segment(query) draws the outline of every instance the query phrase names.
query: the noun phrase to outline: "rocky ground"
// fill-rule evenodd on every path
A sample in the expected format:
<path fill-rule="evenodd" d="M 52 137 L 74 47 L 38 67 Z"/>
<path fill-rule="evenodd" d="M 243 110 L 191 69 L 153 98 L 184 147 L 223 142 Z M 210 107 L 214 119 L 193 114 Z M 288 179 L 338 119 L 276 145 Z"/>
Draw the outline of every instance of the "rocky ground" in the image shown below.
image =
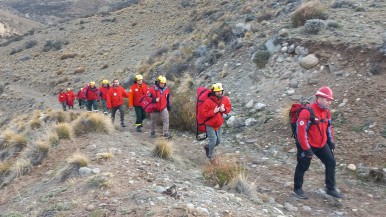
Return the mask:
<path fill-rule="evenodd" d="M 385 52 L 386 40 L 385 35 L 385 1 L 324 1 L 329 17 L 321 31 L 317 34 L 304 34 L 305 27 L 292 28 L 288 15 L 298 6 L 300 1 L 277 2 L 273 1 L 252 1 L 240 3 L 235 1 L 191 1 L 155 1 L 145 1 L 114 13 L 74 20 L 42 30 L 1 48 L 1 105 L 2 123 L 8 123 L 13 116 L 48 107 L 60 108 L 55 99 L 57 90 L 69 86 L 78 88 L 91 80 L 117 77 L 126 82 L 148 59 L 163 47 L 199 43 L 210 44 L 202 38 L 215 31 L 228 16 L 235 35 L 240 28 L 244 35 L 228 44 L 221 45 L 212 53 L 220 54 L 213 63 L 203 61 L 206 69 L 197 72 L 195 67 L 188 67 L 187 71 L 197 84 L 205 85 L 221 81 L 233 105 L 233 111 L 227 119 L 223 145 L 219 147 L 218 155 L 239 162 L 247 168 L 249 181 L 255 185 L 253 196 L 239 193 L 233 189 L 213 187 L 202 179 L 201 172 L 206 163 L 201 143 L 196 142 L 193 134 L 175 130 L 173 140 L 176 156 L 173 161 L 162 160 L 150 156 L 155 140 L 148 138 L 148 120 L 143 134 L 136 133 L 133 128 L 119 129 L 111 135 L 91 135 L 77 140 L 64 142 L 50 152 L 49 156 L 39 167 L 0 190 L 7 196 L 0 199 L 1 214 L 16 212 L 26 216 L 104 216 L 177 216 L 382 216 L 386 209 L 385 182 L 370 176 L 371 171 L 379 171 L 385 178 L 386 122 L 383 112 L 386 102 L 384 73 L 386 69 Z M 333 200 L 323 192 L 324 172 L 323 166 L 316 158 L 306 176 L 304 189 L 311 196 L 309 200 L 299 200 L 292 196 L 293 172 L 296 162 L 293 142 L 285 111 L 294 101 L 312 97 L 317 88 L 327 84 L 333 89 L 336 100 L 332 106 L 332 110 L 337 142 L 336 152 L 338 188 L 346 197 L 341 201 Z M 91 158 L 97 153 L 111 151 L 116 156 L 105 161 L 95 160 L 88 167 L 101 169 L 98 173 L 73 178 L 63 183 L 54 182 L 54 174 L 77 148 Z M 263 44 L 272 54 L 264 68 L 257 68 L 254 61 Z M 42 52 L 46 39 L 64 42 L 61 50 Z M 179 199 L 160 193 L 174 184 L 178 187 Z M 36 46 L 9 55 L 31 39 L 38 42 Z M 93 179 L 109 180 L 109 187 L 96 187 L 91 184 Z M 208 48 L 188 48 L 200 53 L 213 52 Z M 161 62 L 149 79 L 165 69 Z M 198 56 L 193 65 L 198 67 L 205 56 Z M 255 20 L 245 23 L 246 18 L 253 15 Z M 184 27 L 194 24 L 190 33 Z M 62 58 L 69 54 L 74 54 L 73 58 Z M 131 122 L 134 114 L 129 114 Z"/>

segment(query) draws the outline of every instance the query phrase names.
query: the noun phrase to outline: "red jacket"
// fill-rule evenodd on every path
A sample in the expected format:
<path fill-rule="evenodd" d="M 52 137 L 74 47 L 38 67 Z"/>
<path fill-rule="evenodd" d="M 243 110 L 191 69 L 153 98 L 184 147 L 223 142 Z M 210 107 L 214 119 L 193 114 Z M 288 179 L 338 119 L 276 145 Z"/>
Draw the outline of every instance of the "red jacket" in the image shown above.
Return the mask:
<path fill-rule="evenodd" d="M 316 124 L 311 124 L 310 117 L 310 113 L 307 109 L 303 109 L 299 114 L 299 118 L 298 119 L 296 128 L 297 138 L 300 144 L 301 148 L 305 151 L 311 147 L 318 148 L 322 148 L 326 143 L 330 144 L 335 142 L 333 137 L 334 133 L 331 124 L 331 116 L 330 112 L 326 109 L 322 109 L 319 105 L 314 102 L 310 106 L 314 112 Z"/>
<path fill-rule="evenodd" d="M 205 124 L 214 128 L 219 128 L 223 123 L 223 114 L 228 114 L 231 110 L 231 105 L 228 97 L 224 96 L 219 100 L 218 98 L 212 95 L 203 102 L 200 114 L 203 118 L 204 120 L 208 119 L 210 119 L 205 122 Z M 214 113 L 214 109 L 218 106 L 219 107 L 223 104 L 224 104 L 225 112 L 220 112 Z"/>
<path fill-rule="evenodd" d="M 116 87 L 111 87 L 107 95 L 107 106 L 109 109 L 122 105 L 124 101 L 124 98 L 128 98 L 128 95 L 124 88 L 120 86 Z"/>
<path fill-rule="evenodd" d="M 129 101 L 128 103 L 129 107 L 138 106 L 140 106 L 139 99 L 140 101 L 141 97 L 147 94 L 148 94 L 149 90 L 148 85 L 144 83 L 143 83 L 140 85 L 136 83 L 130 87 L 129 96 Z"/>
<path fill-rule="evenodd" d="M 80 90 L 77 94 L 77 98 L 81 100 L 86 99 L 86 96 L 84 91 L 82 90 Z"/>
<path fill-rule="evenodd" d="M 85 90 L 86 97 L 88 101 L 93 100 L 98 100 L 99 98 L 99 96 L 100 94 L 98 89 L 95 85 L 93 89 L 92 87 L 88 85 L 89 86 L 85 87 L 84 92 Z"/>
<path fill-rule="evenodd" d="M 108 84 L 106 87 L 103 86 L 99 88 L 99 92 L 100 92 L 101 99 L 107 100 L 107 95 L 109 91 L 110 87 Z"/>
<path fill-rule="evenodd" d="M 75 100 L 75 95 L 72 91 L 68 91 L 66 92 L 67 100 L 68 101 L 70 101 L 71 102 Z"/>
<path fill-rule="evenodd" d="M 68 101 L 67 100 L 67 96 L 65 92 L 60 92 L 58 97 L 58 101 L 61 103 Z"/>
<path fill-rule="evenodd" d="M 166 86 L 162 89 L 157 85 L 153 85 L 149 90 L 148 95 L 152 100 L 153 103 L 156 103 L 156 107 L 156 111 L 161 111 L 167 107 L 167 106 L 171 106 L 170 91 L 170 89 Z M 156 98 L 159 98 L 159 100 L 160 101 L 156 102 Z"/>

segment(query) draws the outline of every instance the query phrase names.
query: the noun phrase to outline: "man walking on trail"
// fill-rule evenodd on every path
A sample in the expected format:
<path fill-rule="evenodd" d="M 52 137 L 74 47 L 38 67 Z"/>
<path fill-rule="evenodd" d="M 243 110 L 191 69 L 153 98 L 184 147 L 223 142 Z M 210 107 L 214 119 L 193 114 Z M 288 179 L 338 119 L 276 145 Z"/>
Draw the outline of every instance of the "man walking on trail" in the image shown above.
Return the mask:
<path fill-rule="evenodd" d="M 335 172 L 336 162 L 333 154 L 335 149 L 333 134 L 333 129 L 331 125 L 331 115 L 329 109 L 328 109 L 334 99 L 332 90 L 328 87 L 321 87 L 315 94 L 316 98 L 315 102 L 310 105 L 313 114 L 310 113 L 310 110 L 306 109 L 301 110 L 296 124 L 296 142 L 298 151 L 297 154 L 297 164 L 294 176 L 294 194 L 301 199 L 307 199 L 308 197 L 302 189 L 304 173 L 308 170 L 314 154 L 322 161 L 325 166 L 325 182 L 327 190 L 326 193 L 336 198 L 342 198 L 342 197 L 335 187 Z"/>
<path fill-rule="evenodd" d="M 141 132 L 142 124 L 142 123 L 146 116 L 146 114 L 144 110 L 140 105 L 140 99 L 144 96 L 148 94 L 148 85 L 143 82 L 143 76 L 139 74 L 135 76 L 135 80 L 133 85 L 130 87 L 129 96 L 129 108 L 132 109 L 134 105 L 134 107 L 136 115 L 136 120 L 135 124 L 137 132 Z"/>
<path fill-rule="evenodd" d="M 64 111 L 66 111 L 67 103 L 66 105 L 67 101 L 67 96 L 63 89 L 61 89 L 59 94 L 58 96 L 58 100 L 60 104 L 61 104 Z"/>
<path fill-rule="evenodd" d="M 156 103 L 156 108 L 154 112 L 150 113 L 151 123 L 151 137 L 154 138 L 156 137 L 156 133 L 156 131 L 155 133 L 158 116 L 159 118 L 160 115 L 163 123 L 163 135 L 166 139 L 171 137 L 169 133 L 169 111 L 171 111 L 171 101 L 170 90 L 166 85 L 167 80 L 165 76 L 160 75 L 156 80 L 155 85 L 152 86 L 149 90 L 148 96 L 152 99 L 151 103 Z"/>
<path fill-rule="evenodd" d="M 94 81 L 92 81 L 86 88 L 85 92 L 87 101 L 87 109 L 88 111 L 92 111 L 92 107 L 96 113 L 97 111 L 98 113 L 98 108 L 97 101 L 99 100 L 99 96 L 100 94 L 98 89 L 96 86 Z"/>
<path fill-rule="evenodd" d="M 73 107 L 74 105 L 75 95 L 71 89 L 69 88 L 66 89 L 67 104 L 69 108 L 69 109 L 73 109 L 75 107 Z"/>
<path fill-rule="evenodd" d="M 125 123 L 124 122 L 124 108 L 123 104 L 124 102 L 124 98 L 128 98 L 128 94 L 125 90 L 124 88 L 119 85 L 119 80 L 114 78 L 113 83 L 113 84 L 109 91 L 107 95 L 107 107 L 112 110 L 111 111 L 111 118 L 113 123 L 114 123 L 116 111 L 119 110 L 120 114 L 120 118 L 121 124 L 122 127 L 126 127 Z"/>
<path fill-rule="evenodd" d="M 103 80 L 102 82 L 102 86 L 99 88 L 100 96 L 102 104 L 104 115 L 107 115 L 108 113 L 108 109 L 106 103 L 107 98 L 107 94 L 110 88 L 110 86 L 108 80 Z"/>
<path fill-rule="evenodd" d="M 211 86 L 211 92 L 209 97 L 205 100 L 202 106 L 202 110 L 200 111 L 200 115 L 202 115 L 206 121 L 205 123 L 206 127 L 206 132 L 209 139 L 209 144 L 205 145 L 204 148 L 206 152 L 206 155 L 212 164 L 217 164 L 215 157 L 215 147 L 219 145 L 221 141 L 222 133 L 222 126 L 224 121 L 223 118 L 223 114 L 228 114 L 231 110 L 231 104 L 229 98 L 223 95 L 223 88 L 221 83 L 216 83 Z"/>
<path fill-rule="evenodd" d="M 79 108 L 82 110 L 84 108 L 86 101 L 86 96 L 84 90 L 83 92 L 83 88 L 80 88 L 80 90 L 77 94 L 78 104 L 79 102 Z"/>

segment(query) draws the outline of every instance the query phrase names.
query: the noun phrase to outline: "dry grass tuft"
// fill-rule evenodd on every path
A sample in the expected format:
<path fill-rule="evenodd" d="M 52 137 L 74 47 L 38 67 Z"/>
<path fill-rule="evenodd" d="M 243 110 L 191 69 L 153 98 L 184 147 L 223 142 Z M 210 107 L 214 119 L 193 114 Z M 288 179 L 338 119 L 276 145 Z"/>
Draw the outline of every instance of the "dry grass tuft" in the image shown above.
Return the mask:
<path fill-rule="evenodd" d="M 71 58 L 74 58 L 79 55 L 76 53 L 65 53 L 61 55 L 60 59 L 63 60 Z"/>
<path fill-rule="evenodd" d="M 36 118 L 32 119 L 29 123 L 31 129 L 36 129 L 40 128 L 42 124 L 41 123 L 40 119 L 39 118 Z"/>
<path fill-rule="evenodd" d="M 247 196 L 251 197 L 255 196 L 255 186 L 249 182 L 245 174 L 246 173 L 241 173 L 230 181 L 229 186 L 230 187 L 233 189 L 235 189 L 238 193 L 243 194 Z"/>
<path fill-rule="evenodd" d="M 203 176 L 205 180 L 213 186 L 218 185 L 222 187 L 241 174 L 245 173 L 245 169 L 240 165 L 231 160 L 225 161 L 220 158 L 215 159 L 219 162 L 215 165 L 213 164 L 209 164 L 204 167 L 203 172 Z"/>
<path fill-rule="evenodd" d="M 60 141 L 59 138 L 58 134 L 54 131 L 53 132 L 52 131 L 48 137 L 48 143 L 53 147 L 54 147 L 58 146 Z"/>
<path fill-rule="evenodd" d="M 320 19 L 324 20 L 328 17 L 325 11 L 326 11 L 325 7 L 321 2 L 317 0 L 312 0 L 314 1 L 310 1 L 303 4 L 292 13 L 291 20 L 294 27 L 303 26 L 307 20 L 314 19 Z"/>
<path fill-rule="evenodd" d="M 67 165 L 58 172 L 57 179 L 62 182 L 66 180 L 72 176 L 72 175 L 77 174 L 79 173 L 79 169 L 80 167 L 84 167 L 88 165 L 89 160 L 86 156 L 82 154 L 77 152 L 78 153 L 74 153 L 71 157 L 67 159 Z"/>
<path fill-rule="evenodd" d="M 30 172 L 32 168 L 32 165 L 30 161 L 26 159 L 18 159 L 15 164 L 11 167 L 11 173 L 14 173 L 16 177 L 14 178 L 22 176 Z"/>
<path fill-rule="evenodd" d="M 80 167 L 84 167 L 88 165 L 89 161 L 89 159 L 84 155 L 80 153 L 75 153 L 67 160 L 68 164 L 73 165 L 74 165 L 80 168 Z"/>
<path fill-rule="evenodd" d="M 167 159 L 171 160 L 173 156 L 173 147 L 172 142 L 168 141 L 164 139 L 158 139 L 156 142 L 156 146 L 153 151 L 152 154 L 152 155 L 163 159 Z"/>
<path fill-rule="evenodd" d="M 20 150 L 27 146 L 27 139 L 25 136 L 18 134 L 15 133 L 11 131 L 5 131 L 0 137 L 0 150 L 6 148 L 10 147 L 19 149 Z"/>
<path fill-rule="evenodd" d="M 0 176 L 2 175 L 6 175 L 10 170 L 11 169 L 11 165 L 10 164 L 6 162 L 2 162 L 1 164 L 0 162 Z"/>
<path fill-rule="evenodd" d="M 97 113 L 84 113 L 74 122 L 73 127 L 74 134 L 77 138 L 78 137 L 85 134 L 92 133 L 101 133 L 108 134 L 114 131 L 114 127 L 110 119 L 101 114 Z"/>
<path fill-rule="evenodd" d="M 78 67 L 74 70 L 74 74 L 80 74 L 85 72 L 86 71 L 85 67 Z"/>
<path fill-rule="evenodd" d="M 195 96 L 196 96 L 195 90 L 191 88 L 187 89 L 186 88 L 184 92 L 176 92 L 173 96 L 173 112 L 170 113 L 170 127 L 178 129 L 193 132 L 195 132 L 195 116 L 196 100 Z"/>
<path fill-rule="evenodd" d="M 59 139 L 71 139 L 71 126 L 67 123 L 60 123 L 55 127 L 55 131 L 57 134 Z"/>
<path fill-rule="evenodd" d="M 66 122 L 66 113 L 63 111 L 55 111 L 53 115 L 57 122 L 60 123 Z"/>
<path fill-rule="evenodd" d="M 114 157 L 114 154 L 110 152 L 105 152 L 107 153 L 99 153 L 95 154 L 96 161 L 97 160 L 106 160 Z"/>
<path fill-rule="evenodd" d="M 48 156 L 48 152 L 50 148 L 50 146 L 48 142 L 44 141 L 38 141 L 37 143 L 36 141 L 36 146 L 31 149 L 28 153 L 27 155 L 28 159 L 30 159 L 31 164 L 35 166 L 41 164 L 42 161 Z"/>
<path fill-rule="evenodd" d="M 72 111 L 69 111 L 68 114 L 70 121 L 73 121 L 77 119 L 80 115 L 80 113 Z"/>
<path fill-rule="evenodd" d="M 285 105 L 281 108 L 280 109 L 278 113 L 278 118 L 280 122 L 281 123 L 287 125 L 285 126 L 290 126 L 290 119 L 289 114 L 291 109 L 292 103 L 290 104 Z"/>
<path fill-rule="evenodd" d="M 87 180 L 87 184 L 89 187 L 96 188 L 108 188 L 110 185 L 110 181 L 105 177 L 103 177 L 99 175 L 94 175 L 96 176 L 91 177 Z"/>

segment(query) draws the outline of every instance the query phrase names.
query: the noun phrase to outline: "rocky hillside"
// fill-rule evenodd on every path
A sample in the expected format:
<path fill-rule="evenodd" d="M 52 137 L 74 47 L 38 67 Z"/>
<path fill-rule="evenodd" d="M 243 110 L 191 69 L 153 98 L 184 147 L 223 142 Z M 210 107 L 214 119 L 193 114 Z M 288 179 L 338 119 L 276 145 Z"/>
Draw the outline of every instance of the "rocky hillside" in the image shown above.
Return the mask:
<path fill-rule="evenodd" d="M 382 1 L 330 1 L 312 2 L 307 8 L 304 1 L 167 1 L 148 0 L 117 11 L 72 20 L 37 30 L 1 47 L 0 83 L 1 103 L 0 108 L 2 128 L 27 135 L 27 147 L 39 138 L 45 138 L 44 133 L 55 126 L 46 124 L 38 134 L 24 124 L 30 117 L 21 118 L 20 114 L 30 114 L 37 109 L 46 112 L 46 108 L 57 108 L 56 95 L 59 89 L 69 87 L 78 89 L 90 81 L 119 78 L 127 88 L 134 74 L 142 73 L 150 84 L 159 73 L 166 75 L 177 99 L 194 100 L 194 88 L 222 81 L 233 105 L 233 111 L 227 118 L 223 144 L 217 149 L 224 162 L 234 161 L 246 167 L 249 192 L 232 185 L 221 187 L 208 182 L 201 176 L 206 164 L 202 144 L 195 142 L 193 133 L 179 131 L 185 127 L 176 125 L 172 142 L 176 152 L 173 160 L 161 160 L 150 155 L 157 140 L 148 139 L 148 132 L 136 133 L 133 128 L 117 129 L 109 135 L 94 134 L 61 141 L 59 146 L 51 148 L 42 164 L 33 168 L 0 190 L 9 196 L 0 201 L 2 215 L 9 216 L 14 213 L 24 216 L 285 216 L 382 216 L 385 210 L 386 144 L 386 117 L 382 115 L 386 102 L 385 90 L 386 50 L 386 3 Z M 291 195 L 294 168 L 296 164 L 295 151 L 287 119 L 287 109 L 295 101 L 313 97 L 317 88 L 326 84 L 333 89 L 336 101 L 331 105 L 338 147 L 336 151 L 338 187 L 346 198 L 338 202 L 325 195 L 323 188 L 323 165 L 315 159 L 306 175 L 305 189 L 312 197 L 306 201 L 298 200 Z M 64 182 L 57 182 L 55 178 L 67 159 L 78 150 L 93 160 L 87 167 L 94 172 L 72 177 Z M 162 192 L 173 185 L 177 185 L 178 197 L 172 197 Z M 113 152 L 115 157 L 102 161 L 97 159 L 97 153 Z M 305 20 L 295 16 L 309 11 L 314 16 Z M 180 108 L 174 107 L 172 114 L 178 117 Z M 133 123 L 133 114 L 129 112 L 129 120 Z M 146 121 L 145 131 L 150 130 Z M 303 13 L 295 13 L 303 8 Z"/>

